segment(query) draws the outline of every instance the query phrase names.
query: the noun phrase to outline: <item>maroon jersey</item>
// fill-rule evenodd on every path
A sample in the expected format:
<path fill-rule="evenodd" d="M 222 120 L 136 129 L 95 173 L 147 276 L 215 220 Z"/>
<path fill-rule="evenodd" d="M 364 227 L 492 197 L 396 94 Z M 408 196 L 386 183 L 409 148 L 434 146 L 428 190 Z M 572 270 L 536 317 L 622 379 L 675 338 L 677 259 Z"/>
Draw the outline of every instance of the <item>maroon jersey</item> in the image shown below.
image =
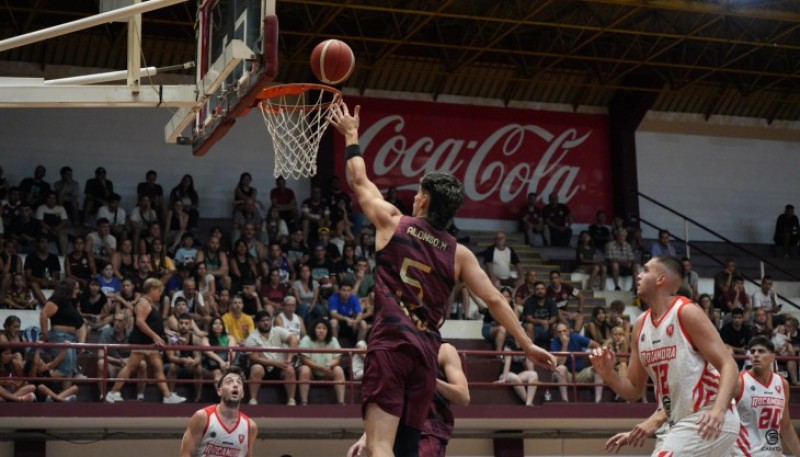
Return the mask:
<path fill-rule="evenodd" d="M 572 285 L 562 283 L 559 291 L 555 291 L 551 285 L 547 287 L 546 293 L 548 297 L 552 298 L 556 304 L 558 308 L 565 308 L 568 304 L 568 300 L 573 297 L 577 297 L 577 292 Z"/>
<path fill-rule="evenodd" d="M 455 256 L 457 244 L 456 239 L 446 231 L 435 229 L 426 219 L 403 216 L 395 230 L 394 235 L 386 246 L 376 253 L 375 322 L 367 350 L 390 350 L 406 343 L 427 351 L 434 350 L 434 361 L 439 344 L 439 328 L 444 321 L 446 305 L 455 282 Z"/>

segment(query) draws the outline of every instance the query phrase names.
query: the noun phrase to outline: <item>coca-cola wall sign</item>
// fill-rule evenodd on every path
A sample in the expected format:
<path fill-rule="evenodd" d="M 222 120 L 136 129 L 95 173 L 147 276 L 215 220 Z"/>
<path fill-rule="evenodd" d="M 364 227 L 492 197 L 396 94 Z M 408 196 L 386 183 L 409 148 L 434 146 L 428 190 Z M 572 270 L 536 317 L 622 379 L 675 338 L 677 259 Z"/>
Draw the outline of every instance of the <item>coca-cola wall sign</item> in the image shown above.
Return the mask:
<path fill-rule="evenodd" d="M 557 193 L 561 202 L 570 205 L 576 223 L 591 223 L 598 208 L 611 214 L 612 193 L 607 115 L 554 112 L 427 102 L 348 97 L 346 101 L 350 108 L 361 105 L 361 145 L 369 177 L 383 191 L 392 186 L 397 187 L 403 200 L 410 206 L 420 179 L 427 171 L 444 171 L 452 173 L 463 181 L 466 194 L 465 204 L 458 213 L 459 217 L 506 220 L 516 219 L 530 192 L 536 192 L 545 205 L 551 192 Z M 337 133 L 335 160 L 338 174 L 344 176 L 343 140 Z"/>

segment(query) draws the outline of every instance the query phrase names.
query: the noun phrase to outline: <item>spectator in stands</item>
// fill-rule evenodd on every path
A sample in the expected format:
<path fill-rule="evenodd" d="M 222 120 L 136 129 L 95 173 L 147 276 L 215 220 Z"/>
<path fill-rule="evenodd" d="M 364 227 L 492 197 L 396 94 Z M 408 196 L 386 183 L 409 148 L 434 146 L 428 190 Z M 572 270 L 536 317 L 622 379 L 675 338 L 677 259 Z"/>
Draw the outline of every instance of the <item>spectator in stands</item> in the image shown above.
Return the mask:
<path fill-rule="evenodd" d="M 333 262 L 326 257 L 326 247 L 322 244 L 316 244 L 311 258 L 307 264 L 311 269 L 313 279 L 319 283 L 320 293 L 320 301 L 327 301 L 328 297 L 333 293 L 335 281 L 335 266 Z"/>
<path fill-rule="evenodd" d="M 112 321 L 113 315 L 111 302 L 106 295 L 102 293 L 99 281 L 95 278 L 90 281 L 88 288 L 81 292 L 78 299 L 78 309 L 81 315 L 87 324 L 88 330 L 93 331 L 100 331 Z"/>
<path fill-rule="evenodd" d="M 240 342 L 244 342 L 249 335 L 255 328 L 255 324 L 252 316 L 243 313 L 243 304 L 242 297 L 238 294 L 231 297 L 230 304 L 230 310 L 226 313 L 222 315 L 222 319 L 225 325 L 226 332 Z"/>
<path fill-rule="evenodd" d="M 4 298 L 4 294 L 8 289 L 12 283 L 13 279 L 13 275 L 20 274 L 24 274 L 24 267 L 20 256 L 16 254 L 16 242 L 10 238 L 3 241 L 3 249 L 0 253 L 0 298 Z"/>
<path fill-rule="evenodd" d="M 25 376 L 40 378 L 49 378 L 49 381 L 31 381 L 29 385 L 36 387 L 36 397 L 38 401 L 63 402 L 73 402 L 77 400 L 78 386 L 72 385 L 68 382 L 62 382 L 62 385 L 58 385 L 60 378 L 59 374 L 50 368 L 59 361 L 53 359 L 48 355 L 42 353 L 39 349 L 28 352 L 25 365 L 23 369 Z"/>
<path fill-rule="evenodd" d="M 152 206 L 152 202 L 150 197 L 146 195 L 138 196 L 137 206 L 132 209 L 131 214 L 128 220 L 130 237 L 134 246 L 139 254 L 140 241 L 146 236 L 151 224 L 158 223 L 159 218 L 156 211 Z"/>
<path fill-rule="evenodd" d="M 32 253 L 36 246 L 36 240 L 44 234 L 41 221 L 33 217 L 33 210 L 29 203 L 21 203 L 20 214 L 13 226 L 13 230 L 9 235 L 17 244 L 17 248 L 21 253 L 28 254 Z"/>
<path fill-rule="evenodd" d="M 545 283 L 538 281 L 534 283 L 534 294 L 527 298 L 523 304 L 522 319 L 527 335 L 538 345 L 545 347 L 547 342 L 551 339 L 551 327 L 557 322 L 558 316 L 558 312 L 555 302 L 547 296 Z"/>
<path fill-rule="evenodd" d="M 610 229 L 607 225 L 607 221 L 605 211 L 599 209 L 596 213 L 596 221 L 588 227 L 588 231 L 591 237 L 592 242 L 595 249 L 602 251 L 608 242 L 612 241 L 612 234 Z"/>
<path fill-rule="evenodd" d="M 38 303 L 31 290 L 26 284 L 24 276 L 17 272 L 13 277 L 11 285 L 5 290 L 4 299 L 4 304 L 7 309 L 35 310 Z"/>
<path fill-rule="evenodd" d="M 327 202 L 323 197 L 320 185 L 313 184 L 311 190 L 311 196 L 302 202 L 302 217 L 303 231 L 306 236 L 305 243 L 312 244 L 316 242 L 318 231 L 320 227 L 328 227 L 330 224 L 330 210 Z"/>
<path fill-rule="evenodd" d="M 718 309 L 713 306 L 713 300 L 709 294 L 701 294 L 698 299 L 697 303 L 712 322 L 716 328 L 720 329 L 720 314 Z"/>
<path fill-rule="evenodd" d="M 234 244 L 233 251 L 229 261 L 229 273 L 231 281 L 231 288 L 235 293 L 241 290 L 244 282 L 249 281 L 256 282 L 259 276 L 255 258 L 251 256 L 247 249 L 246 242 L 242 239 L 237 239 Z"/>
<path fill-rule="evenodd" d="M 177 248 L 182 238 L 183 234 L 189 232 L 189 216 L 188 212 L 184 211 L 184 204 L 181 199 L 173 200 L 164 225 L 166 229 L 165 241 L 170 252 L 174 252 Z"/>
<path fill-rule="evenodd" d="M 44 203 L 37 208 L 35 214 L 35 218 L 41 222 L 43 232 L 49 239 L 57 241 L 60 255 L 67 256 L 68 242 L 67 232 L 68 220 L 67 213 L 63 206 L 57 204 L 56 195 L 51 192 L 44 196 Z"/>
<path fill-rule="evenodd" d="M 0 349 L 0 380 L 0 400 L 10 402 L 33 402 L 36 398 L 35 392 L 36 388 L 34 385 L 28 384 L 23 380 L 15 378 L 22 378 L 25 375 L 21 368 L 17 368 L 12 362 L 13 358 L 13 354 L 11 348 L 5 347 Z"/>
<path fill-rule="evenodd" d="M 43 342 L 60 343 L 84 343 L 86 336 L 86 330 L 83 318 L 76 307 L 77 298 L 80 291 L 78 283 L 71 280 L 64 280 L 57 283 L 53 294 L 45 304 L 40 314 L 40 320 L 41 338 Z M 71 378 L 79 373 L 77 365 L 76 348 L 54 348 L 47 351 L 53 360 L 60 360 L 55 370 L 56 377 Z"/>
<path fill-rule="evenodd" d="M 95 169 L 95 177 L 87 180 L 84 187 L 84 222 L 88 222 L 90 218 L 95 216 L 100 207 L 107 204 L 114 193 L 114 189 L 113 182 L 107 179 L 107 172 L 102 166 Z"/>
<path fill-rule="evenodd" d="M 234 190 L 234 202 L 233 211 L 234 215 L 248 204 L 248 200 L 252 200 L 254 203 L 258 203 L 257 196 L 257 189 L 251 186 L 252 180 L 252 175 L 247 172 L 243 172 L 241 175 L 238 183 Z M 234 237 L 236 240 L 238 237 Z"/>
<path fill-rule="evenodd" d="M 273 380 L 296 381 L 295 364 L 297 355 L 292 352 L 288 353 L 280 352 L 250 352 L 248 356 L 250 361 L 249 388 L 250 399 L 249 404 L 254 405 L 258 404 L 258 395 L 261 385 L 261 381 L 265 379 Z M 280 348 L 297 348 L 299 342 L 296 337 L 284 328 L 272 326 L 272 317 L 268 311 L 259 311 L 255 316 L 256 330 L 251 333 L 245 341 L 244 346 L 251 348 L 267 349 Z M 296 405 L 295 393 L 297 385 L 292 382 L 284 385 L 287 397 L 287 405 L 292 406 Z"/>
<path fill-rule="evenodd" d="M 234 336 L 228 334 L 221 318 L 216 317 L 211 320 L 207 329 L 207 338 L 203 341 L 202 345 L 216 347 L 221 349 L 205 351 L 203 354 L 202 365 L 204 372 L 204 377 L 209 377 L 213 378 L 216 384 L 225 369 L 233 365 L 237 357 L 238 353 L 231 354 L 232 348 L 237 347 L 238 342 Z"/>
<path fill-rule="evenodd" d="M 519 227 L 525 238 L 525 243 L 534 246 L 543 244 L 550 245 L 550 239 L 549 228 L 545 223 L 542 215 L 542 211 L 537 202 L 537 194 L 533 192 L 528 194 L 526 204 L 521 208 L 519 218 Z M 541 237 L 542 242 L 538 242 L 536 238 L 537 235 Z"/>
<path fill-rule="evenodd" d="M 136 291 L 133 281 L 129 277 L 122 280 L 122 290 L 116 294 L 113 299 L 114 305 L 116 312 L 121 312 L 126 316 L 129 327 L 132 326 L 133 318 L 134 306 L 141 296 L 141 294 Z"/>
<path fill-rule="evenodd" d="M 617 360 L 615 368 L 619 376 L 623 378 L 627 376 L 627 372 L 630 350 L 629 333 L 621 326 L 614 326 L 611 331 L 611 337 L 603 342 L 602 345 L 611 349 L 616 356 Z"/>
<path fill-rule="evenodd" d="M 531 269 L 525 273 L 525 282 L 516 288 L 514 292 L 514 303 L 516 307 L 521 308 L 527 298 L 533 295 L 534 291 L 534 286 L 537 281 L 537 275 L 535 270 Z"/>
<path fill-rule="evenodd" d="M 507 332 L 505 328 L 497 322 L 486 307 L 481 307 L 479 311 L 483 316 L 483 322 L 481 332 L 484 339 L 493 345 L 494 350 L 499 352 L 503 350 L 507 339 Z M 519 308 L 514 305 L 511 295 L 511 289 L 507 287 L 503 287 L 500 292 L 507 298 L 509 305 L 514 311 L 519 320 L 521 316 Z"/>
<path fill-rule="evenodd" d="M 273 325 L 285 328 L 288 330 L 300 340 L 307 334 L 305 325 L 302 318 L 296 313 L 297 305 L 297 301 L 295 297 L 291 295 L 287 295 L 282 300 L 281 306 L 275 308 L 281 310 L 276 314 Z"/>
<path fill-rule="evenodd" d="M 585 333 L 587 337 L 597 342 L 604 342 L 611 338 L 611 333 L 613 326 L 609 323 L 607 311 L 601 306 L 597 306 L 592 309 L 592 320 L 586 324 Z"/>
<path fill-rule="evenodd" d="M 301 405 L 307 405 L 310 386 L 309 382 L 312 378 L 322 380 L 338 382 L 334 387 L 337 404 L 344 405 L 345 384 L 344 386 L 345 376 L 341 364 L 342 357 L 340 353 L 301 353 L 299 355 L 301 363 L 298 376 Z M 333 334 L 330 322 L 323 319 L 315 322 L 311 334 L 304 336 L 301 340 L 298 347 L 302 349 L 324 349 L 333 350 L 340 349 L 340 345 L 337 339 Z"/>
<path fill-rule="evenodd" d="M 101 271 L 97 278 L 100 284 L 102 293 L 111 299 L 122 289 L 122 285 L 120 279 L 114 275 L 112 265 L 108 263 Z"/>
<path fill-rule="evenodd" d="M 139 240 L 137 253 L 140 255 L 144 254 L 148 254 L 152 249 L 152 245 L 154 240 L 158 239 L 163 242 L 163 237 L 161 229 L 161 225 L 158 221 L 154 221 L 147 226 L 147 230 L 143 237 Z"/>
<path fill-rule="evenodd" d="M 331 240 L 330 228 L 326 227 L 320 227 L 317 232 L 317 244 L 325 246 L 326 254 L 326 258 L 331 261 L 335 263 L 341 258 L 342 252 L 337 244 L 333 243 Z"/>
<path fill-rule="evenodd" d="M 295 266 L 289 258 L 283 251 L 280 245 L 276 242 L 270 242 L 269 247 L 268 254 L 261 266 L 262 269 L 265 273 L 271 269 L 277 269 L 280 274 L 280 282 L 289 287 L 295 276 Z"/>
<path fill-rule="evenodd" d="M 81 289 L 85 289 L 91 279 L 97 275 L 97 268 L 94 259 L 86 249 L 84 238 L 78 237 L 73 242 L 74 250 L 67 255 L 64 261 L 65 276 L 76 281 L 80 284 Z"/>
<path fill-rule="evenodd" d="M 301 265 L 299 269 L 298 279 L 292 284 L 292 291 L 298 303 L 297 312 L 304 320 L 312 309 L 319 303 L 319 283 L 312 278 L 311 268 L 307 265 Z"/>
<path fill-rule="evenodd" d="M 187 312 L 197 325 L 197 327 L 202 328 L 206 327 L 211 318 L 208 308 L 205 303 L 203 296 L 197 291 L 196 282 L 193 277 L 188 277 L 183 282 L 183 289 L 178 291 L 173 295 L 172 302 L 173 307 L 178 298 L 184 298 L 187 303 L 188 310 Z"/>
<path fill-rule="evenodd" d="M 196 350 L 180 349 L 182 350 L 167 350 L 166 355 L 169 363 L 168 368 L 167 375 L 169 390 L 175 391 L 175 380 L 180 379 L 194 379 L 195 402 L 199 402 L 202 395 L 202 386 L 199 382 L 202 378 L 202 351 Z M 197 338 L 192 332 L 193 318 L 187 314 L 183 314 L 178 317 L 178 339 L 177 344 L 183 346 L 201 346 L 203 342 L 201 338 Z"/>
<path fill-rule="evenodd" d="M 773 334 L 773 327 L 772 323 L 768 317 L 768 314 L 764 308 L 756 308 L 753 312 L 753 319 L 751 327 L 750 325 L 751 333 L 751 338 L 757 336 L 762 336 L 768 339 L 771 339 Z"/>
<path fill-rule="evenodd" d="M 569 246 L 571 241 L 572 233 L 571 225 L 572 223 L 572 213 L 568 206 L 559 202 L 558 194 L 554 193 L 549 194 L 549 204 L 544 207 L 542 211 L 543 218 L 549 230 L 551 244 L 554 246 Z"/>
<path fill-rule="evenodd" d="M 671 244 L 670 239 L 670 234 L 668 230 L 662 230 L 664 229 L 658 231 L 658 240 L 652 245 L 651 250 L 651 256 L 654 257 L 663 255 L 676 256 L 676 252 L 675 247 Z"/>
<path fill-rule="evenodd" d="M 403 214 L 407 215 L 411 215 L 408 211 L 406 204 L 399 198 L 398 191 L 396 186 L 391 186 L 387 188 L 385 195 L 385 200 L 396 207 Z"/>
<path fill-rule="evenodd" d="M 375 229 L 371 226 L 364 226 L 358 236 L 358 242 L 356 246 L 356 251 L 355 253 L 357 257 L 365 257 L 369 262 L 371 270 L 375 268 Z"/>
<path fill-rule="evenodd" d="M 155 220 L 149 218 L 149 209 L 152 208 L 157 216 L 157 220 L 166 220 L 166 206 L 163 199 L 164 194 L 162 186 L 156 182 L 157 178 L 157 172 L 153 170 L 146 171 L 145 181 L 137 184 L 137 199 L 141 204 L 142 198 L 146 199 L 148 204 L 144 214 L 148 214 L 148 217 L 142 217 L 142 227 L 146 227 Z M 133 219 L 133 211 L 131 217 Z"/>
<path fill-rule="evenodd" d="M 339 284 L 339 292 L 331 295 L 328 301 L 328 309 L 330 313 L 332 334 L 335 337 L 339 337 L 351 339 L 354 343 L 366 338 L 367 323 L 363 319 L 363 310 L 358 296 L 353 293 L 353 283 L 349 281 L 344 281 Z"/>
<path fill-rule="evenodd" d="M 512 384 L 515 392 L 520 399 L 524 402 L 526 406 L 534 406 L 533 403 L 537 390 L 539 382 L 538 374 L 535 370 L 534 364 L 525 357 L 520 361 L 515 360 L 517 357 L 504 356 L 504 367 L 499 379 L 495 382 L 502 383 Z M 513 344 L 513 340 L 508 342 Z"/>
<path fill-rule="evenodd" d="M 190 309 L 186 298 L 182 297 L 177 297 L 173 304 L 168 306 L 168 316 L 164 318 L 165 332 L 170 338 L 173 344 L 179 344 L 177 343 L 179 336 L 179 318 L 185 314 L 189 314 Z M 204 330 L 198 326 L 195 320 L 193 318 L 191 325 L 191 330 L 196 336 L 201 337 L 207 336 Z"/>
<path fill-rule="evenodd" d="M 284 298 L 291 295 L 290 288 L 281 282 L 281 275 L 279 270 L 275 268 L 271 268 L 268 272 L 266 278 L 263 278 L 260 290 L 261 303 L 274 311 L 281 310 Z"/>
<path fill-rule="evenodd" d="M 693 271 L 693 266 L 691 260 L 687 257 L 683 257 L 681 260 L 685 271 L 684 282 L 683 288 L 691 292 L 691 295 L 685 295 L 693 300 L 697 301 L 699 297 L 699 293 L 698 289 L 699 283 L 699 276 L 697 272 Z"/>
<path fill-rule="evenodd" d="M 3 324 L 3 329 L 0 333 L 0 344 L 5 343 L 22 343 L 27 341 L 21 329 L 21 319 L 15 315 L 8 315 Z M 14 369 L 9 372 L 18 373 L 22 371 L 24 364 L 24 357 L 29 348 L 21 348 L 8 348 L 11 354 L 11 360 L 3 362 L 5 364 L 11 364 Z"/>
<path fill-rule="evenodd" d="M 722 319 L 725 324 L 730 318 L 730 314 L 735 309 L 742 309 L 744 314 L 744 319 L 749 321 L 751 309 L 751 304 L 745 290 L 744 283 L 744 278 L 740 276 L 735 276 L 732 285 L 724 295 L 724 306 L 722 310 Z"/>
<path fill-rule="evenodd" d="M 231 289 L 231 280 L 229 276 L 229 267 L 227 254 L 220 249 L 220 237 L 212 235 L 203 249 L 198 252 L 196 263 L 205 263 L 209 273 L 215 277 L 217 287 Z"/>
<path fill-rule="evenodd" d="M 104 378 L 115 378 L 127 363 L 130 356 L 130 350 L 126 348 L 120 348 L 117 346 L 128 344 L 128 339 L 131 329 L 129 325 L 129 319 L 123 312 L 118 312 L 114 314 L 112 325 L 103 329 L 99 339 L 99 344 L 106 345 L 98 349 L 97 358 L 97 362 L 98 376 Z M 139 365 L 136 378 L 141 379 L 147 379 L 147 366 L 143 359 Z M 144 401 L 145 382 L 137 382 L 137 400 Z M 100 400 L 103 400 L 105 389 L 101 381 L 100 386 L 101 397 Z"/>
<path fill-rule="evenodd" d="M 487 248 L 483 254 L 483 260 L 489 277 L 492 282 L 498 289 L 502 286 L 517 287 L 524 281 L 520 259 L 513 248 L 506 244 L 507 237 L 505 232 L 496 232 L 494 245 Z"/>
<path fill-rule="evenodd" d="M 775 346 L 777 355 L 793 357 L 786 362 L 778 361 L 779 370 L 785 370 L 788 374 L 791 384 L 794 386 L 800 385 L 798 378 L 798 366 L 797 362 L 794 358 L 800 349 L 800 334 L 798 334 L 798 320 L 793 317 L 788 317 L 783 325 L 776 326 L 773 334 L 772 341 Z"/>
<path fill-rule="evenodd" d="M 630 335 L 632 331 L 632 326 L 629 320 L 625 319 L 625 304 L 620 300 L 614 300 L 609 304 L 607 312 L 607 321 L 612 328 L 618 326 L 623 327 L 626 333 Z"/>
<path fill-rule="evenodd" d="M 34 171 L 34 176 L 25 178 L 19 183 L 19 190 L 21 194 L 22 201 L 34 208 L 36 208 L 44 202 L 44 197 L 52 191 L 50 184 L 44 180 L 47 171 L 43 165 L 37 165 Z"/>
<path fill-rule="evenodd" d="M 263 304 L 260 297 L 254 281 L 247 280 L 243 282 L 241 294 L 244 306 L 243 311 L 247 314 L 253 316 L 260 310 L 266 310 L 270 311 L 271 315 L 274 315 L 275 310 L 270 306 Z"/>
<path fill-rule="evenodd" d="M 590 289 L 604 290 L 607 276 L 607 270 L 605 264 L 598 256 L 589 231 L 582 231 L 579 236 L 576 252 L 576 260 L 578 264 L 577 271 L 585 273 L 590 276 L 588 284 Z"/>
<path fill-rule="evenodd" d="M 127 363 L 118 374 L 118 380 L 105 397 L 106 402 L 112 403 L 124 400 L 120 392 L 126 381 L 134 371 L 138 371 L 141 361 L 145 360 L 151 371 L 155 375 L 159 389 L 162 393 L 164 403 L 174 404 L 184 402 L 185 398 L 178 395 L 168 389 L 164 372 L 161 352 L 155 349 L 165 346 L 165 335 L 163 327 L 163 319 L 158 311 L 157 304 L 163 292 L 164 287 L 160 280 L 152 278 L 144 282 L 142 297 L 135 306 L 135 325 L 129 337 L 129 344 L 146 345 L 153 344 L 153 349 L 142 350 L 138 349 L 132 350 Z"/>
<path fill-rule="evenodd" d="M 270 194 L 271 206 L 277 208 L 280 213 L 282 219 L 284 219 L 288 225 L 294 224 L 298 219 L 298 208 L 296 199 L 293 190 L 286 187 L 286 181 L 283 176 L 279 176 L 275 181 L 276 187 L 270 190 Z"/>
<path fill-rule="evenodd" d="M 219 316 L 218 310 L 218 303 L 216 286 L 213 275 L 211 275 L 207 272 L 207 268 L 205 264 L 198 264 L 194 271 L 194 278 L 196 282 L 196 286 L 198 291 L 202 296 L 211 316 Z"/>
<path fill-rule="evenodd" d="M 571 326 L 575 332 L 580 332 L 584 324 L 583 310 L 584 304 L 584 298 L 582 292 L 570 284 L 566 284 L 562 283 L 560 273 L 557 269 L 550 272 L 550 283 L 547 288 L 547 296 L 555 302 L 558 310 L 559 321 Z M 577 299 L 578 303 L 576 311 L 569 311 L 568 306 L 570 299 Z"/>
<path fill-rule="evenodd" d="M 342 257 L 335 264 L 335 269 L 337 276 L 337 282 L 341 282 L 342 280 L 346 279 L 354 283 L 355 281 L 356 264 L 355 249 L 352 244 L 349 243 L 343 246 Z"/>
<path fill-rule="evenodd" d="M 261 229 L 263 225 L 264 219 L 256 204 L 255 198 L 246 198 L 239 209 L 236 210 L 233 220 L 233 226 L 231 234 L 231 238 L 232 242 L 240 238 L 245 229 L 245 225 L 251 225 L 255 231 L 254 235 L 254 239 L 264 241 L 264 234 Z"/>
<path fill-rule="evenodd" d="M 753 293 L 751 302 L 753 310 L 763 309 L 767 315 L 768 321 L 771 327 L 773 316 L 779 312 L 781 307 L 777 300 L 777 294 L 773 288 L 773 278 L 769 275 L 764 275 L 761 281 L 761 287 Z"/>
<path fill-rule="evenodd" d="M 263 242 L 259 240 L 256 234 L 256 228 L 254 224 L 250 223 L 246 223 L 239 239 L 243 240 L 245 243 L 247 251 L 250 256 L 255 262 L 257 266 L 267 258 L 268 252 L 267 248 Z"/>
<path fill-rule="evenodd" d="M 608 267 L 611 272 L 615 290 L 621 290 L 619 279 L 621 275 L 631 275 L 634 279 L 632 289 L 635 289 L 635 278 L 638 276 L 640 268 L 636 260 L 633 249 L 626 239 L 628 234 L 627 230 L 623 228 L 616 231 L 614 240 L 606 244 L 605 249 L 605 256 Z"/>
<path fill-rule="evenodd" d="M 714 306 L 719 309 L 724 309 L 725 305 L 725 295 L 731 287 L 736 276 L 740 276 L 739 272 L 736 269 L 736 264 L 734 260 L 728 257 L 725 262 L 725 268 L 714 275 Z"/>
<path fill-rule="evenodd" d="M 185 231 L 181 237 L 180 244 L 175 253 L 173 260 L 178 264 L 182 264 L 187 265 L 190 269 L 194 269 L 198 251 L 195 245 L 193 234 Z"/>
<path fill-rule="evenodd" d="M 109 220 L 105 218 L 97 218 L 96 231 L 89 233 L 86 237 L 86 249 L 92 254 L 99 269 L 103 268 L 107 264 L 111 263 L 113 255 L 117 248 L 117 240 L 111 233 L 111 228 Z"/>
<path fill-rule="evenodd" d="M 167 254 L 166 249 L 161 239 L 154 239 L 149 252 L 149 255 L 151 263 L 151 271 L 161 279 L 163 284 L 166 282 L 176 269 L 174 262 Z"/>
<path fill-rule="evenodd" d="M 199 220 L 199 213 L 198 209 L 199 203 L 199 197 L 194 187 L 193 177 L 187 173 L 182 178 L 179 184 L 173 188 L 170 194 L 170 203 L 179 200 L 182 202 L 182 210 L 186 212 L 189 216 L 187 230 L 193 230 L 197 228 Z"/>
<path fill-rule="evenodd" d="M 278 209 L 273 206 L 268 209 L 267 214 L 264 220 L 264 233 L 265 237 L 268 242 L 276 242 L 283 246 L 289 241 L 289 229 L 286 221 L 282 218 Z"/>
<path fill-rule="evenodd" d="M 119 245 L 127 236 L 127 214 L 124 208 L 120 208 L 121 195 L 114 193 L 108 197 L 105 204 L 99 207 L 96 214 L 98 219 L 104 218 L 108 220 L 110 225 L 110 232 L 116 239 Z"/>
<path fill-rule="evenodd" d="M 370 270 L 369 263 L 366 258 L 360 257 L 356 259 L 354 278 L 354 289 L 360 298 L 366 297 L 369 290 L 375 286 L 375 280 L 374 276 Z"/>
<path fill-rule="evenodd" d="M 8 192 L 7 199 L 2 200 L 2 217 L 4 232 L 7 236 L 16 232 L 15 224 L 16 224 L 21 214 L 22 208 L 21 194 L 18 187 L 11 187 Z"/>
<path fill-rule="evenodd" d="M 783 214 L 779 215 L 776 221 L 774 237 L 773 238 L 776 247 L 781 248 L 783 257 L 788 257 L 796 255 L 796 249 L 800 240 L 800 221 L 794 213 L 794 205 L 786 205 Z"/>
<path fill-rule="evenodd" d="M 61 267 L 58 257 L 48 251 L 48 241 L 46 237 L 39 237 L 36 242 L 36 251 L 26 257 L 24 267 L 27 284 L 31 289 L 35 297 L 41 305 L 45 305 L 46 299 L 42 289 L 54 289 L 58 283 L 61 276 Z"/>
<path fill-rule="evenodd" d="M 749 325 L 745 324 L 744 310 L 741 308 L 736 308 L 731 311 L 731 321 L 720 328 L 720 335 L 726 346 L 734 356 L 741 356 L 747 354 L 748 346 L 751 337 L 751 333 Z M 737 360 L 740 370 L 743 365 L 743 360 Z"/>
<path fill-rule="evenodd" d="M 555 381 L 564 385 L 559 386 L 562 401 L 569 402 L 566 383 L 571 382 L 584 383 L 595 382 L 595 403 L 599 403 L 602 399 L 603 387 L 603 379 L 596 374 L 585 356 L 588 349 L 593 349 L 601 347 L 599 343 L 574 332 L 565 324 L 559 322 L 556 326 L 556 335 L 552 340 L 550 348 L 552 352 L 567 352 L 581 354 L 576 356 L 558 356 L 558 365 L 554 374 Z"/>
<path fill-rule="evenodd" d="M 73 180 L 73 170 L 68 166 L 63 166 L 60 171 L 61 179 L 54 183 L 54 191 L 57 197 L 57 203 L 65 208 L 70 220 L 71 226 L 78 226 L 80 222 L 79 200 L 80 194 L 80 187 L 77 181 Z"/>

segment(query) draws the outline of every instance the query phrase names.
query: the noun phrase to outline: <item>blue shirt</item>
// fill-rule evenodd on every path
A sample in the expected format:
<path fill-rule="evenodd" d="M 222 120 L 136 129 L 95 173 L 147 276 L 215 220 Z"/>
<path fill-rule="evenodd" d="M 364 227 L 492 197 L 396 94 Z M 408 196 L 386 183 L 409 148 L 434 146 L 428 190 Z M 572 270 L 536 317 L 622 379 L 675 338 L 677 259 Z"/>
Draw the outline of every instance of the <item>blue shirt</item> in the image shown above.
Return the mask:
<path fill-rule="evenodd" d="M 563 349 L 561 339 L 557 337 L 553 338 L 551 342 L 551 352 L 568 352 L 585 353 L 592 340 L 577 333 L 571 333 L 567 349 Z M 586 357 L 582 355 L 574 357 L 575 365 L 575 371 L 580 372 L 585 367 L 586 361 Z M 570 371 L 573 369 L 572 364 L 572 357 L 568 356 L 567 355 L 565 365 Z"/>
<path fill-rule="evenodd" d="M 343 304 L 340 293 L 332 294 L 328 299 L 328 307 L 330 312 L 336 311 L 340 314 L 346 317 L 355 318 L 358 314 L 362 313 L 362 308 L 359 297 L 355 294 L 351 294 L 350 298 L 345 302 Z"/>

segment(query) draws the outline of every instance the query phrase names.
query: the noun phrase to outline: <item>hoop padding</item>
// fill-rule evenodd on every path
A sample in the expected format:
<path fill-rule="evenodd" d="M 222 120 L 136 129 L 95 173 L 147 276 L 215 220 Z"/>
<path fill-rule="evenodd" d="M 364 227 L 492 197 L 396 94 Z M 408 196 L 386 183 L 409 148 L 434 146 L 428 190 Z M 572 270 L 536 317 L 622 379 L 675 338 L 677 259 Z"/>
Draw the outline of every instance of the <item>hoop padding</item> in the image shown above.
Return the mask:
<path fill-rule="evenodd" d="M 261 92 L 259 107 L 272 140 L 275 154 L 274 178 L 280 177 L 298 179 L 302 177 L 311 177 L 317 174 L 317 155 L 320 141 L 329 124 L 329 111 L 342 102 L 342 94 L 334 88 L 319 84 L 287 84 L 270 87 Z"/>

